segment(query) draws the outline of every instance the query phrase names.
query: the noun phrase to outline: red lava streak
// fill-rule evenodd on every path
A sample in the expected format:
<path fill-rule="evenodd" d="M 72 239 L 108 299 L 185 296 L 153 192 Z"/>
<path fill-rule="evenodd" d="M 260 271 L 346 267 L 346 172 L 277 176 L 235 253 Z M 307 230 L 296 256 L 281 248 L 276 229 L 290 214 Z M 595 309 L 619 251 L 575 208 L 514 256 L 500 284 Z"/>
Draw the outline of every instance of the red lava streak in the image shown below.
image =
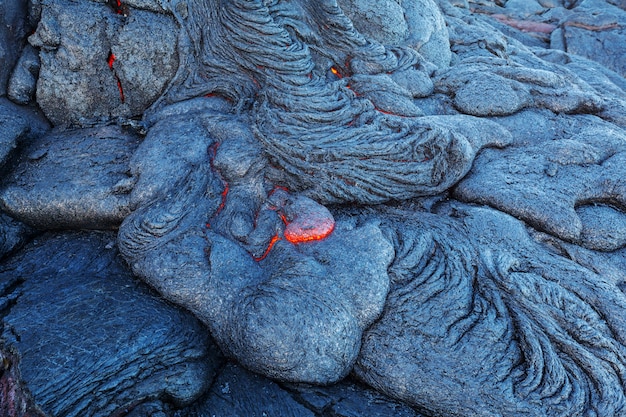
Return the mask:
<path fill-rule="evenodd" d="M 256 261 L 260 261 L 266 258 L 277 241 L 281 240 L 281 239 L 278 235 L 274 235 L 271 239 L 266 250 L 265 251 L 262 255 L 258 257 L 254 257 L 255 262 Z"/>
<path fill-rule="evenodd" d="M 284 233 L 285 239 L 294 244 L 307 242 L 321 240 L 329 236 L 334 229 L 335 224 L 333 220 L 326 220 L 319 222 L 311 223 L 309 219 L 299 220 L 299 223 L 294 222 L 288 223 Z"/>
<path fill-rule="evenodd" d="M 118 76 L 114 68 L 113 67 L 114 62 L 115 64 L 116 57 L 111 51 L 107 59 L 107 63 L 115 78 L 117 82 L 117 86 L 119 91 L 120 97 L 121 102 L 124 103 L 125 101 L 125 97 L 120 78 Z"/>
<path fill-rule="evenodd" d="M 116 58 L 114 54 L 111 52 L 109 55 L 107 62 L 110 69 L 113 69 L 113 63 L 114 63 Z"/>

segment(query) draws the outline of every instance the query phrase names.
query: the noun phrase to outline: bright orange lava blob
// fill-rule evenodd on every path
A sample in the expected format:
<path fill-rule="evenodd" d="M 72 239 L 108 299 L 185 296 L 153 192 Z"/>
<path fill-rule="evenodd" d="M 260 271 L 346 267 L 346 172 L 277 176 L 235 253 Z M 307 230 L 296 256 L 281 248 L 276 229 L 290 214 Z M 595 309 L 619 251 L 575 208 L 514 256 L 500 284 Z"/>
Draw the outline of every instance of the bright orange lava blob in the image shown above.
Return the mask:
<path fill-rule="evenodd" d="M 335 222 L 331 213 L 323 206 L 309 199 L 297 199 L 289 208 L 290 214 L 281 213 L 281 217 L 286 226 L 284 232 L 284 236 L 287 241 L 295 244 L 313 241 L 321 240 L 329 236 L 333 231 L 335 226 Z"/>
<path fill-rule="evenodd" d="M 335 223 L 331 220 L 317 223 L 313 225 L 309 224 L 306 222 L 297 222 L 288 223 L 284 232 L 285 239 L 290 242 L 295 244 L 313 241 L 321 240 L 329 236 L 334 230 Z"/>

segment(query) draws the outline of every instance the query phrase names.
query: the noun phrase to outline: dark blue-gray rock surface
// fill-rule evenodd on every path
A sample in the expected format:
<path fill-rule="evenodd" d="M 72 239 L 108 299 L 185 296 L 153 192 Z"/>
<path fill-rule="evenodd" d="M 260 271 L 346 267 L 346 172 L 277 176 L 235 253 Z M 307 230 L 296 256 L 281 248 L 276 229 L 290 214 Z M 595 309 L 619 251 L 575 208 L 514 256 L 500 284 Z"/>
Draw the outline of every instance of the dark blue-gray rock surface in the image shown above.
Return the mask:
<path fill-rule="evenodd" d="M 109 395 L 81 397 L 81 386 L 67 384 L 67 396 L 125 405 L 118 412 L 132 417 L 267 414 L 308 415 L 414 415 L 416 409 L 430 416 L 615 416 L 625 414 L 624 267 L 626 266 L 623 152 L 626 137 L 626 82 L 623 74 L 624 2 L 598 0 L 32 2 L 17 18 L 35 27 L 20 57 L 12 55 L 1 93 L 22 106 L 2 105 L 0 220 L 5 338 L 14 346 L 2 353 L 25 366 L 19 383 L 4 385 L 48 409 L 69 404 L 42 397 L 41 383 L 32 377 L 33 355 L 7 328 L 33 329 L 21 303 L 44 296 L 43 287 L 62 275 L 54 308 L 35 310 L 49 321 L 80 294 L 102 311 L 124 311 L 129 303 L 119 302 L 144 293 L 136 283 L 110 289 L 99 277 L 133 275 L 150 284 L 164 299 L 195 313 L 187 343 L 211 346 L 208 333 L 232 361 L 218 370 L 214 348 L 208 371 L 195 374 L 193 395 L 152 384 L 145 392 L 114 391 L 143 356 L 130 350 L 106 354 L 92 347 L 80 351 L 115 363 Z M 59 256 L 20 248 L 44 229 L 117 229 L 117 234 L 46 234 Z M 34 279 L 15 279 L 16 265 L 47 265 Z M 140 309 L 102 321 L 136 327 Z M 35 122 L 38 107 L 55 127 L 49 133 Z M 26 32 L 8 28 L 12 42 L 26 44 Z M 162 377 L 157 365 L 140 375 L 151 382 Z"/>
<path fill-rule="evenodd" d="M 120 260 L 115 245 L 115 235 L 109 232 L 47 234 L 38 238 L 0 267 L 0 287 L 2 291 L 2 340 L 19 352 L 21 376 L 37 404 L 50 416 L 107 416 L 121 414 L 144 402 L 158 401 L 164 409 L 184 406 L 194 401 L 207 389 L 221 362 L 220 354 L 199 322 L 191 315 L 163 302 L 155 293 L 134 278 Z"/>

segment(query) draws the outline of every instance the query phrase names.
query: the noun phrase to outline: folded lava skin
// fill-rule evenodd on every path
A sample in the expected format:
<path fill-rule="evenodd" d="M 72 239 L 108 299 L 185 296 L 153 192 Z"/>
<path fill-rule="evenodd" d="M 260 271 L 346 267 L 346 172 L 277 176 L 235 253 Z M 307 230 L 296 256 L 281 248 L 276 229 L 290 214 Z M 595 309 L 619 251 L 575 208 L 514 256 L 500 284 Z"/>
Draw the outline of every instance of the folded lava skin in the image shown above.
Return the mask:
<path fill-rule="evenodd" d="M 77 2 L 65 0 L 12 1 L 0 5 L 0 161 L 4 175 L 0 187 L 0 317 L 2 321 L 2 413 L 20 407 L 24 415 L 169 415 L 178 417 L 219 414 L 216 404 L 236 391 L 241 408 L 253 377 L 224 358 L 277 382 L 258 383 L 298 415 L 321 415 L 342 402 L 336 398 L 317 410 L 304 384 L 325 385 L 330 398 L 358 379 L 363 391 L 410 415 L 446 416 L 620 416 L 626 413 L 626 324 L 625 320 L 626 208 L 626 81 L 622 56 L 626 7 L 617 0 L 458 1 L 454 0 L 204 0 Z M 592 51 L 588 44 L 600 38 L 602 46 Z"/>

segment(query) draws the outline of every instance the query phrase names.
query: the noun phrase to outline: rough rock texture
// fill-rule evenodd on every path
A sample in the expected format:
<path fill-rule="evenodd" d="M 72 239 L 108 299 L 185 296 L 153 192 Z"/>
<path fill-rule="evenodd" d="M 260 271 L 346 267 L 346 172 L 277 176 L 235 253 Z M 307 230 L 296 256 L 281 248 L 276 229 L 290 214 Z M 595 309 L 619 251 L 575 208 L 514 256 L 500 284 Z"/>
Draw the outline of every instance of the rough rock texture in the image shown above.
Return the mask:
<path fill-rule="evenodd" d="M 533 130 L 512 129 L 518 144 L 502 150 L 487 150 L 480 156 L 481 160 L 455 190 L 455 196 L 466 201 L 490 205 L 526 221 L 535 227 L 567 240 L 595 249 L 613 250 L 621 248 L 624 243 L 617 230 L 614 236 L 601 232 L 607 229 L 598 222 L 609 222 L 608 218 L 596 221 L 589 217 L 589 212 L 595 204 L 614 205 L 611 217 L 617 220 L 623 218 L 625 214 L 618 209 L 625 204 L 623 151 L 626 140 L 625 131 L 591 116 L 573 117 L 559 116 L 542 119 L 542 125 L 536 125 L 547 132 L 555 132 L 546 137 L 538 136 Z M 602 233 L 602 238 L 592 237 Z M 587 213 L 580 217 L 580 211 Z M 612 227 L 618 227 L 612 221 Z"/>
<path fill-rule="evenodd" d="M 157 400 L 177 406 L 184 406 L 197 398 L 206 388 L 220 363 L 219 354 L 198 321 L 190 315 L 164 303 L 143 284 L 134 279 L 120 260 L 115 245 L 115 234 L 93 232 L 42 236 L 0 267 L 0 280 L 3 327 L 2 338 L 21 354 L 20 369 L 21 375 L 36 402 L 47 414 L 55 416 L 108 416 L 128 410 L 143 402 Z"/>
<path fill-rule="evenodd" d="M 40 68 L 40 62 L 38 53 L 36 49 L 30 45 L 26 45 L 14 68 L 9 81 L 7 95 L 14 103 L 25 105 L 32 101 L 35 95 L 38 76 Z"/>
<path fill-rule="evenodd" d="M 41 67 L 37 87 L 37 101 L 48 118 L 55 124 L 85 124 L 112 117 L 125 117 L 138 116 L 157 99 L 176 70 L 178 60 L 176 50 L 177 28 L 171 17 L 137 10 L 127 16 L 104 3 L 60 1 L 41 1 L 41 20 L 35 33 L 29 38 L 29 42 L 40 50 Z M 152 33 L 160 42 L 153 42 L 139 33 Z"/>
<path fill-rule="evenodd" d="M 0 5 L 0 98 L 6 94 L 7 82 L 23 46 L 25 35 L 28 29 L 27 14 L 27 2 L 23 0 L 5 0 Z"/>
<path fill-rule="evenodd" d="M 194 405 L 175 413 L 175 417 L 190 417 L 213 416 L 228 417 L 251 416 L 320 417 L 326 416 L 345 417 L 378 416 L 385 417 L 421 417 L 421 415 L 407 406 L 391 400 L 377 392 L 353 381 L 347 381 L 328 387 L 301 385 L 282 385 L 256 374 L 253 374 L 239 366 L 229 363 L 221 371 L 207 394 Z"/>
<path fill-rule="evenodd" d="M 496 211 L 452 203 L 439 209 L 446 217 L 410 212 L 392 212 L 389 233 L 398 252 L 390 270 L 392 285 L 384 315 L 366 333 L 355 373 L 367 383 L 419 407 L 427 403 L 429 412 L 436 416 L 583 415 L 588 412 L 613 416 L 621 415 L 626 407 L 626 397 L 620 381 L 626 365 L 625 333 L 623 310 L 626 297 L 618 285 L 624 278 L 624 274 L 600 274 L 533 241 L 521 222 Z"/>
<path fill-rule="evenodd" d="M 571 14 L 566 14 L 559 22 L 560 29 L 553 32 L 551 39 L 551 47 L 594 60 L 624 77 L 626 76 L 626 47 L 623 40 L 626 35 L 626 10 L 611 5 L 606 2 L 594 0 L 586 0 L 578 3 Z"/>
<path fill-rule="evenodd" d="M 17 106 L 4 98 L 0 98 L 0 170 L 11 155 L 19 146 L 29 142 L 35 138 L 43 134 L 49 127 L 48 123 L 41 117 L 27 108 Z"/>
<path fill-rule="evenodd" d="M 212 372 L 184 402 L 200 397 L 186 408 L 162 395 L 124 391 L 128 417 L 233 413 L 324 415 L 412 415 L 413 407 L 428 416 L 471 416 L 622 417 L 625 407 L 626 218 L 623 181 L 626 117 L 626 80 L 623 75 L 624 3 L 618 0 L 419 0 L 253 0 L 142 0 L 98 2 L 43 0 L 29 4 L 29 22 L 37 27 L 12 74 L 8 95 L 27 115 L 39 106 L 55 127 L 49 135 L 9 116 L 0 127 L 6 129 L 2 202 L 3 253 L 28 265 L 38 263 L 71 275 L 74 289 L 84 287 L 91 270 L 78 248 L 68 262 L 18 248 L 33 235 L 23 222 L 42 228 L 119 228 L 115 245 L 134 274 L 154 287 L 162 297 L 193 312 L 205 324 L 192 339 L 211 333 L 225 355 L 240 364 L 223 367 L 215 385 L 209 387 Z M 2 306 L 14 317 L 22 301 L 41 294 L 48 277 L 6 281 Z M 142 355 L 125 351 L 99 355 L 120 366 L 111 378 L 127 376 Z M 68 385 L 67 396 L 85 398 L 85 404 L 118 399 L 113 392 L 97 398 L 83 394 L 79 385 Z M 405 403 L 400 406 L 350 380 L 350 372 L 377 390 Z M 149 367 L 141 377 L 157 381 L 163 370 Z M 66 407 L 64 400 L 45 400 L 46 407 Z M 38 383 L 26 381 L 37 402 Z M 74 296 L 66 279 L 58 290 Z M 129 296 L 121 285 L 114 300 Z M 66 303 L 58 302 L 49 309 L 53 315 Z M 77 332 L 69 345 L 88 338 Z M 124 308 L 111 298 L 106 308 Z M 299 385 L 339 383 L 327 388 Z M 81 242 L 77 233 L 66 239 Z"/>
<path fill-rule="evenodd" d="M 234 364 L 228 364 L 215 380 L 208 394 L 194 406 L 180 412 L 176 413 L 175 417 L 193 417 L 214 416 L 227 417 L 252 416 L 315 417 L 314 413 L 298 402 L 286 391 L 282 389 L 273 381 L 251 373 Z"/>
<path fill-rule="evenodd" d="M 41 410 L 34 402 L 30 393 L 21 378 L 19 370 L 19 354 L 13 349 L 0 345 L 0 359 L 2 366 L 0 369 L 0 416 L 5 417 L 45 417 L 45 415 Z"/>
<path fill-rule="evenodd" d="M 104 229 L 117 226 L 129 212 L 129 161 L 132 151 L 137 145 L 139 138 L 136 134 L 114 125 L 78 130 L 55 130 L 36 140 L 23 150 L 19 165 L 4 179 L 0 193 L 0 205 L 5 212 L 32 226 L 40 228 L 97 228 Z"/>
<path fill-rule="evenodd" d="M 30 227 L 0 212 L 0 259 L 4 258 L 4 257 L 20 247 L 34 234 L 34 230 Z"/>
<path fill-rule="evenodd" d="M 120 229 L 120 248 L 134 271 L 172 301 L 184 305 L 203 319 L 224 351 L 252 369 L 284 380 L 326 383 L 335 381 L 347 374 L 358 353 L 362 331 L 380 314 L 387 291 L 386 267 L 391 258 L 391 249 L 374 223 L 359 225 L 347 223 L 337 224 L 332 235 L 323 241 L 299 244 L 290 242 L 281 214 L 297 223 L 296 217 L 303 209 L 314 210 L 318 204 L 301 196 L 299 204 L 271 200 L 271 190 L 258 172 L 267 164 L 251 134 L 240 121 L 204 111 L 201 115 L 192 105 L 195 125 L 189 122 L 190 112 L 165 118 L 140 145 L 133 164 L 138 180 L 132 196 L 133 201 L 148 201 L 126 218 Z M 184 153 L 175 157 L 163 143 L 173 139 Z M 154 161 L 164 159 L 175 159 L 163 170 L 156 171 Z M 355 262 L 365 253 L 369 254 L 369 262 Z M 339 249 L 344 253 L 342 257 L 333 256 Z M 289 207 L 279 210 L 275 207 L 281 204 Z M 179 129 L 184 120 L 186 131 Z M 275 349 L 277 343 L 284 348 Z"/>

